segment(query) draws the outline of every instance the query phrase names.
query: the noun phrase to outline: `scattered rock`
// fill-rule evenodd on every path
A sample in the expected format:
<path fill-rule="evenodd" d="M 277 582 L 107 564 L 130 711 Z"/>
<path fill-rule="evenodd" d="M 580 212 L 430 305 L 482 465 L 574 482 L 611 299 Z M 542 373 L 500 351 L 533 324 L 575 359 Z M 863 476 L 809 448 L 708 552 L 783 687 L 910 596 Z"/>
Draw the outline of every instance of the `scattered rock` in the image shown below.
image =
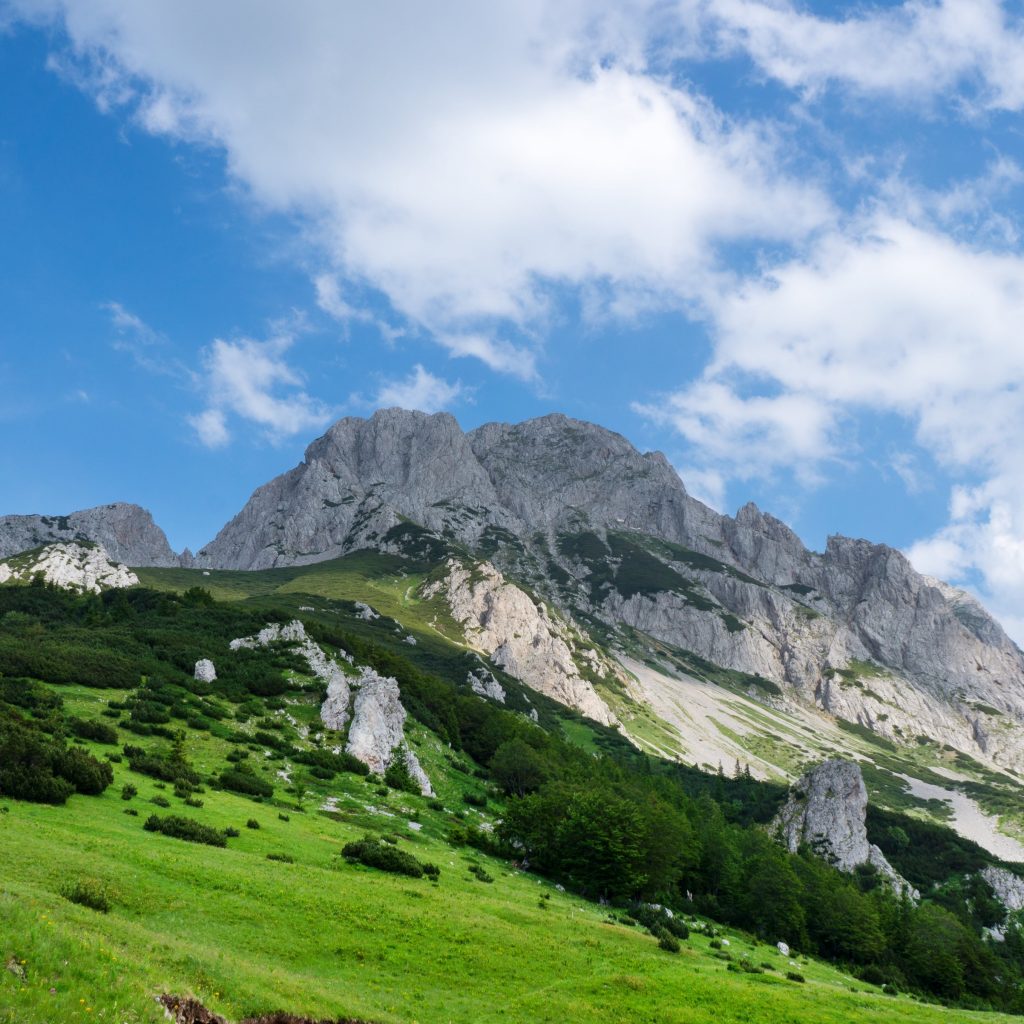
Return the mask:
<path fill-rule="evenodd" d="M 355 602 L 356 617 L 362 620 L 371 621 L 380 618 L 379 614 L 374 611 L 369 605 L 360 601 Z"/>
<path fill-rule="evenodd" d="M 199 681 L 209 683 L 216 681 L 217 677 L 214 663 L 209 659 L 201 659 L 195 663 L 194 672 L 194 678 Z"/>

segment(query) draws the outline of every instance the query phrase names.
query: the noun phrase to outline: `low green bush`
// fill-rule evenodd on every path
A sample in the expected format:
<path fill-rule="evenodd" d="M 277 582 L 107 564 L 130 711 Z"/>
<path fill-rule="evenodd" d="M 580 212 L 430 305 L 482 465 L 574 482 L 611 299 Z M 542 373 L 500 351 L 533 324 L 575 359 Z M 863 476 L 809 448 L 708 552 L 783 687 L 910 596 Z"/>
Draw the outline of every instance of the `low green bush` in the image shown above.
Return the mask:
<path fill-rule="evenodd" d="M 105 888 L 100 882 L 90 879 L 81 879 L 71 882 L 66 882 L 61 888 L 60 892 L 63 897 L 71 902 L 83 906 L 101 913 L 108 913 L 111 905 Z"/>
<path fill-rule="evenodd" d="M 186 841 L 220 847 L 226 847 L 226 838 L 224 834 L 193 819 L 171 815 L 162 818 L 156 815 L 151 815 L 144 824 L 145 831 L 158 832 L 168 836 Z"/>

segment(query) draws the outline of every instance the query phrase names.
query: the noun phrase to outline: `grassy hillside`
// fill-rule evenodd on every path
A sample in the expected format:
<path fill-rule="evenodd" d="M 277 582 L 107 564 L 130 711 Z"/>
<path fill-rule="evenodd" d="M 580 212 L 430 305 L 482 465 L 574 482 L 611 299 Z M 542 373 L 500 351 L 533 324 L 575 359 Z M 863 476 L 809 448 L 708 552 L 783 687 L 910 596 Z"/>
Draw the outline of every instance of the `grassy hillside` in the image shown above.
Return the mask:
<path fill-rule="evenodd" d="M 933 1022 L 1013 1020 L 999 1014 L 966 1014 L 888 996 L 827 966 L 802 958 L 795 968 L 773 948 L 727 929 L 728 948 L 714 951 L 707 936 L 693 934 L 679 955 L 664 953 L 644 931 L 612 921 L 606 908 L 577 899 L 475 851 L 453 849 L 438 839 L 426 801 L 405 795 L 385 801 L 393 818 L 355 811 L 355 801 L 383 809 L 370 783 L 352 782 L 353 810 L 330 816 L 310 805 L 302 812 L 257 804 L 229 793 L 208 792 L 194 817 L 218 828 L 234 826 L 241 832 L 224 850 L 192 844 L 142 830 L 152 797 L 163 794 L 152 781 L 117 765 L 115 784 L 99 798 L 75 796 L 64 808 L 5 801 L 0 823 L 4 870 L 0 891 L 0 955 L 24 963 L 25 981 L 9 970 L 0 972 L 0 1020 L 6 1024 L 63 1021 L 156 1022 L 164 1018 L 152 998 L 159 993 L 193 994 L 230 1019 L 274 1008 L 325 1016 L 348 1015 L 379 1022 L 592 1022 L 652 1020 L 690 1024 L 737 1022 Z M 346 863 L 338 854 L 344 842 L 364 834 L 367 826 L 399 834 L 401 846 L 441 866 L 440 882 L 400 878 Z M 63 886 L 82 880 L 105 887 L 112 906 L 105 915 L 70 902 L 59 894 Z M 771 967 L 757 976 L 728 970 L 744 957 Z M 480 863 L 495 881 L 484 884 L 467 869 Z M 125 780 L 140 792 L 131 802 L 118 797 Z M 295 859 L 291 865 L 266 859 L 284 851 Z M 790 970 L 800 971 L 807 983 L 785 980 Z M 414 816 L 425 826 L 420 835 L 408 826 Z M 244 827 L 250 817 L 260 822 L 258 831 Z"/>
<path fill-rule="evenodd" d="M 1007 973 L 977 937 L 974 912 L 951 896 L 928 917 L 898 905 L 869 878 L 855 882 L 809 857 L 784 854 L 761 830 L 781 798 L 780 789 L 647 759 L 613 733 L 537 699 L 542 727 L 470 694 L 464 682 L 468 654 L 441 634 L 423 610 L 415 626 L 353 618 L 351 600 L 385 604 L 367 593 L 371 584 L 403 610 L 411 570 L 373 559 L 363 564 L 362 584 L 334 564 L 314 574 L 333 593 L 309 595 L 309 576 L 225 574 L 200 577 L 230 601 L 187 590 L 200 574 L 153 573 L 165 588 L 77 597 L 46 587 L 0 588 L 0 795 L 0 957 L 0 1022 L 161 1020 L 158 994 L 193 995 L 231 1020 L 273 1009 L 378 1022 L 489 1021 L 925 1021 L 1013 1019 L 925 1005 L 905 988 L 941 992 L 965 1005 L 1014 1005 L 1015 993 L 972 984 Z M 409 714 L 405 737 L 435 785 L 436 799 L 412 795 L 333 754 L 345 737 L 320 728 L 321 685 L 287 649 L 229 652 L 227 641 L 301 609 L 313 636 L 398 679 Z M 924 958 L 908 968 L 903 994 L 891 995 L 813 957 L 782 958 L 773 944 L 778 937 L 899 977 L 902 946 Z M 341 849 L 367 834 L 440 869 L 440 878 L 397 876 L 348 861 Z M 693 930 L 674 953 L 627 915 L 631 899 L 671 901 Z M 146 829 L 150 815 L 184 817 L 219 845 L 202 845 Z M 11 798 L 40 775 L 64 776 L 50 806 Z M 934 950 L 950 958 L 937 974 L 931 968 L 931 920 L 950 938 Z M 213 655 L 219 676 L 213 684 L 192 679 L 192 664 Z M 570 889 L 613 897 L 618 909 L 562 891 L 551 883 L 560 878 Z M 709 915 L 759 931 L 763 940 L 711 921 Z M 413 648 L 404 642 L 407 628 L 421 639 Z M 239 781 L 263 797 L 238 795 Z"/>

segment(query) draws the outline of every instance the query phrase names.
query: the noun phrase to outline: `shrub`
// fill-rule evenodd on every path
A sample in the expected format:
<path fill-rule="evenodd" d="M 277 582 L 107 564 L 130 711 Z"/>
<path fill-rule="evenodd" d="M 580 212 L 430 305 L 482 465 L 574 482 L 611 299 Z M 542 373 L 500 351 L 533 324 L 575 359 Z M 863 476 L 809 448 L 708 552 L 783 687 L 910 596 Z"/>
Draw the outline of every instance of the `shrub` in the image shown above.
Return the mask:
<path fill-rule="evenodd" d="M 68 727 L 75 736 L 104 744 L 115 744 L 119 741 L 116 729 L 105 723 L 95 720 L 88 720 L 77 718 L 68 718 Z"/>
<path fill-rule="evenodd" d="M 410 773 L 404 756 L 400 751 L 385 771 L 384 780 L 388 787 L 416 795 L 420 795 L 420 788 Z"/>
<path fill-rule="evenodd" d="M 356 862 L 388 872 L 405 875 L 416 878 L 422 877 L 425 873 L 424 868 L 416 858 L 371 836 L 367 836 L 363 840 L 347 843 L 342 850 L 342 854 L 349 862 Z"/>
<path fill-rule="evenodd" d="M 150 802 L 159 807 L 164 808 L 170 807 L 170 803 L 167 798 L 159 794 L 157 794 L 152 798 Z"/>
<path fill-rule="evenodd" d="M 69 782 L 79 794 L 100 795 L 113 781 L 113 769 L 109 763 L 98 760 L 83 750 L 68 748 L 57 755 L 54 764 L 54 772 Z"/>
<path fill-rule="evenodd" d="M 145 830 L 159 833 L 186 841 L 220 847 L 226 847 L 226 839 L 225 835 L 208 826 L 189 818 L 171 815 L 162 818 L 156 815 L 151 815 L 144 824 Z"/>
<path fill-rule="evenodd" d="M 138 816 L 138 812 L 135 808 L 129 807 L 124 809 L 123 813 L 130 816 Z"/>
<path fill-rule="evenodd" d="M 885 984 L 887 979 L 886 974 L 878 964 L 869 964 L 860 970 L 856 975 L 860 980 L 872 985 L 881 986 Z"/>
<path fill-rule="evenodd" d="M 805 979 L 803 975 L 795 971 L 786 971 L 786 978 L 791 981 L 799 983 L 805 983 Z"/>
<path fill-rule="evenodd" d="M 467 804 L 479 808 L 485 808 L 487 805 L 487 797 L 483 794 L 478 794 L 470 792 L 463 793 L 463 801 Z"/>
<path fill-rule="evenodd" d="M 472 874 L 480 881 L 488 884 L 493 883 L 494 879 L 481 865 L 474 864 L 469 866 L 468 870 Z"/>
<path fill-rule="evenodd" d="M 428 807 L 435 811 L 444 812 L 446 808 L 442 800 L 436 799 L 431 799 L 428 803 Z"/>
<path fill-rule="evenodd" d="M 656 936 L 658 940 L 658 945 L 660 949 L 672 953 L 679 953 L 681 948 L 680 944 L 677 938 L 664 928 L 658 928 Z"/>
<path fill-rule="evenodd" d="M 281 821 L 286 822 L 290 822 L 290 815 L 283 813 L 279 813 L 277 818 Z"/>
<path fill-rule="evenodd" d="M 250 773 L 237 770 L 228 769 L 221 773 L 218 779 L 219 785 L 225 789 L 245 795 L 258 796 L 270 798 L 273 794 L 273 788 L 270 784 Z"/>
<path fill-rule="evenodd" d="M 223 830 L 223 834 L 228 838 L 236 838 L 240 836 L 240 831 L 232 827 L 228 827 Z"/>
<path fill-rule="evenodd" d="M 267 853 L 267 859 L 272 861 L 290 864 L 294 863 L 294 858 L 288 854 L 282 853 Z"/>
<path fill-rule="evenodd" d="M 184 802 L 187 806 L 198 809 L 204 807 L 204 801 L 197 797 L 189 796 L 185 798 Z"/>
<path fill-rule="evenodd" d="M 121 799 L 127 801 L 133 799 L 138 793 L 137 787 L 131 783 L 127 783 L 122 786 L 121 793 Z"/>
<path fill-rule="evenodd" d="M 246 827 L 253 830 L 257 830 L 260 829 L 260 824 L 258 820 L 254 819 L 248 819 L 246 823 Z"/>
<path fill-rule="evenodd" d="M 96 880 L 85 879 L 66 883 L 60 889 L 62 896 L 69 901 L 101 913 L 107 913 L 110 909 L 110 902 L 105 887 Z"/>

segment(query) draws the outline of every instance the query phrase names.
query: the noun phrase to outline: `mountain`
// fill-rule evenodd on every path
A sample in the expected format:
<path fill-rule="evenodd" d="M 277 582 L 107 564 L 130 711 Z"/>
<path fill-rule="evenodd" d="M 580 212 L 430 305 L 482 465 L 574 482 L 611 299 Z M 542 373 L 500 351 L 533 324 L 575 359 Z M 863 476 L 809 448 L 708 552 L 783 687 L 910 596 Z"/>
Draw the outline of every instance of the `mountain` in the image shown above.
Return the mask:
<path fill-rule="evenodd" d="M 883 545 L 834 536 L 823 553 L 809 551 L 785 524 L 748 503 L 735 517 L 720 515 L 691 496 L 662 453 L 641 453 L 618 433 L 556 414 L 518 424 L 487 424 L 465 434 L 452 416 L 388 409 L 366 419 L 344 418 L 308 447 L 303 463 L 258 489 L 240 512 L 195 558 L 203 567 L 247 570 L 309 564 L 364 549 L 438 559 L 454 550 L 471 559 L 489 562 L 557 608 L 578 630 L 612 649 L 629 651 L 639 636 L 679 651 L 692 667 L 704 662 L 769 683 L 786 702 L 822 710 L 898 743 L 913 743 L 919 735 L 1007 768 L 1024 768 L 1024 655 L 971 596 L 916 572 L 901 553 Z"/>
<path fill-rule="evenodd" d="M 101 545 L 113 560 L 133 566 L 176 566 L 180 564 L 180 557 L 173 552 L 164 533 L 154 522 L 148 511 L 135 504 L 114 503 L 71 513 L 67 515 L 14 515 L 0 516 L 0 559 L 54 542 L 92 541 Z"/>
<path fill-rule="evenodd" d="M 59 518 L 11 516 L 0 519 L 0 556 L 54 539 L 85 538 L 101 544 L 117 562 L 187 574 L 142 577 L 149 586 L 223 586 L 228 594 L 321 592 L 326 580 L 373 616 L 385 608 L 400 630 L 415 622 L 478 659 L 472 671 L 481 692 L 501 693 L 509 678 L 622 733 L 644 750 L 705 767 L 746 763 L 757 777 L 791 781 L 824 757 L 839 755 L 870 761 L 866 782 L 874 797 L 955 818 L 964 833 L 1003 850 L 994 817 L 980 833 L 976 806 L 960 811 L 969 786 L 986 786 L 985 810 L 1005 816 L 1010 774 L 1024 770 L 1024 655 L 979 604 L 964 592 L 917 573 L 900 552 L 867 541 L 831 536 L 824 552 L 809 551 L 787 525 L 749 503 L 730 518 L 694 499 L 662 453 L 642 453 L 614 431 L 558 415 L 464 432 L 452 416 L 387 409 L 366 418 L 345 418 L 308 446 L 302 463 L 256 490 L 240 512 L 195 556 L 176 556 L 147 511 L 133 505 L 109 505 Z M 323 576 L 298 571 L 328 566 Z"/>

